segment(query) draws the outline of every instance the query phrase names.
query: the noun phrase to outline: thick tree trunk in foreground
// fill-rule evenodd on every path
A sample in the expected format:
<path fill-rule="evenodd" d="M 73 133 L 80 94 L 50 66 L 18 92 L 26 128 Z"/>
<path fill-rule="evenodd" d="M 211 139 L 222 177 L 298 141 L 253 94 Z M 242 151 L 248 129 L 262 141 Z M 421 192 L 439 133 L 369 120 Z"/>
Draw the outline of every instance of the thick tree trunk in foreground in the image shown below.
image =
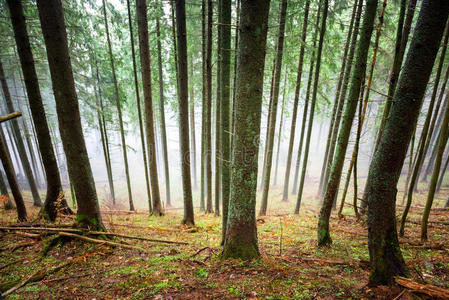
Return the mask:
<path fill-rule="evenodd" d="M 185 0 L 176 0 L 176 18 L 178 50 L 177 52 L 178 56 L 178 83 L 179 87 L 178 92 L 179 118 L 180 125 L 179 130 L 181 154 L 181 164 L 184 206 L 184 213 L 183 224 L 194 225 L 194 217 L 191 184 L 191 173 L 189 155 L 190 157 L 189 144 L 189 134 L 188 101 L 188 73 L 187 68 L 188 64 L 187 57 L 187 44 L 186 27 L 185 4 Z"/>
<path fill-rule="evenodd" d="M 231 104 L 230 100 L 230 75 L 231 53 L 231 0 L 221 0 L 221 21 L 224 25 L 221 30 L 221 73 L 220 77 L 221 83 L 221 135 L 221 184 L 222 206 L 222 225 L 222 240 L 224 241 L 227 223 L 230 192 L 230 172 L 231 150 L 230 146 L 231 142 L 231 133 L 230 108 Z"/>
<path fill-rule="evenodd" d="M 399 232 L 399 236 L 404 236 L 405 230 L 405 225 L 408 213 L 412 203 L 413 197 L 413 192 L 416 187 L 422 164 L 425 158 L 426 150 L 428 146 L 428 140 L 430 140 L 431 130 L 433 130 L 430 124 L 434 106 L 443 64 L 447 48 L 447 44 L 449 39 L 449 23 L 447 23 L 445 27 L 445 34 L 444 41 L 442 41 L 442 48 L 440 53 L 440 57 L 431 97 L 425 121 L 422 130 L 419 144 L 414 164 L 412 173 L 405 192 L 407 199 L 406 205 L 401 218 L 401 222 Z"/>
<path fill-rule="evenodd" d="M 259 147 L 257 142 L 260 132 L 261 110 L 262 104 L 263 82 L 266 43 L 269 7 L 270 0 L 259 0 L 253 1 L 241 0 L 239 52 L 236 91 L 234 141 L 232 152 L 231 173 L 231 191 L 229 207 L 229 214 L 222 258 L 238 258 L 246 260 L 250 260 L 260 256 L 258 246 L 255 209 L 256 199 L 258 151 Z"/>
<path fill-rule="evenodd" d="M 20 1 L 9 0 L 8 3 L 20 60 L 27 92 L 28 99 L 39 144 L 39 148 L 43 162 L 47 183 L 47 192 L 42 215 L 51 221 L 55 221 L 58 211 L 72 213 L 64 197 L 61 198 L 61 204 L 56 203 L 62 191 L 61 179 L 53 147 L 42 100 L 36 71 L 25 22 L 25 18 L 22 5 Z"/>
<path fill-rule="evenodd" d="M 314 114 L 318 88 L 321 62 L 322 51 L 326 29 L 326 23 L 328 12 L 328 0 L 324 0 L 322 16 L 319 39 L 317 53 L 316 67 L 314 77 L 314 83 L 312 92 L 311 105 L 308 123 L 306 142 L 304 152 L 303 162 L 300 181 L 299 184 L 298 192 L 295 210 L 295 214 L 299 214 L 302 198 L 303 190 L 306 174 L 309 152 L 310 143 L 313 125 Z M 317 21 L 319 17 L 320 12 L 318 11 Z M 321 8 L 321 2 L 320 5 Z"/>
<path fill-rule="evenodd" d="M 370 286 L 384 285 L 392 283 L 394 275 L 406 275 L 406 269 L 399 245 L 396 228 L 396 214 L 395 207 L 397 191 L 397 184 L 411 137 L 415 128 L 429 77 L 431 73 L 449 11 L 449 2 L 442 0 L 423 0 L 418 20 L 408 53 L 393 99 L 393 105 L 378 147 L 370 167 L 367 186 L 368 216 L 367 215 L 369 247 L 371 271 L 369 282 Z"/>
<path fill-rule="evenodd" d="M 131 49 L 133 66 L 133 74 L 137 108 L 139 125 L 139 131 L 141 143 L 144 166 L 145 179 L 147 196 L 149 205 L 149 211 L 151 214 L 152 210 L 150 184 L 148 168 L 147 156 L 143 126 L 140 98 L 138 81 L 137 70 L 135 49 L 134 42 L 134 34 L 132 26 L 131 10 L 130 5 L 130 0 L 127 0 L 127 4 L 128 22 L 130 34 Z"/>
<path fill-rule="evenodd" d="M 42 205 L 31 167 L 30 163 L 28 159 L 24 143 L 22 138 L 20 132 L 19 124 L 17 119 L 11 120 L 12 131 L 16 138 L 16 144 L 19 156 L 27 179 L 30 187 L 33 199 L 33 204 L 40 207 Z M 11 113 L 15 111 L 13 105 L 11 95 L 8 87 L 3 68 L 2 62 L 0 60 L 0 79 L 8 113 Z"/>
<path fill-rule="evenodd" d="M 163 214 L 160 197 L 159 189 L 157 163 L 156 162 L 156 152 L 155 137 L 153 113 L 152 94 L 151 71 L 150 53 L 149 48 L 148 25 L 146 0 L 137 0 L 136 3 L 137 7 L 136 8 L 138 25 L 139 41 L 140 57 L 142 77 L 144 97 L 145 120 L 146 138 L 148 149 L 148 160 L 150 173 L 152 201 L 153 214 L 159 215 Z"/>
<path fill-rule="evenodd" d="M 283 196 L 282 201 L 288 201 L 289 182 L 291 170 L 293 149 L 296 129 L 297 115 L 299 98 L 301 82 L 306 41 L 309 10 L 310 4 L 310 0 L 307 0 L 305 6 L 304 16 L 302 28 L 301 43 L 299 58 L 298 66 L 297 77 L 293 107 L 291 127 L 290 130 L 289 146 L 287 156 L 285 175 L 284 179 Z"/>
<path fill-rule="evenodd" d="M 107 11 L 106 7 L 105 0 L 102 0 L 103 4 L 103 14 L 108 48 L 108 52 L 113 80 L 114 94 L 116 107 L 117 109 L 119 125 L 120 130 L 121 144 L 124 162 L 124 166 L 126 178 L 128 195 L 129 205 L 130 211 L 134 211 L 134 205 L 132 195 L 130 178 L 126 145 L 126 141 L 123 122 L 121 106 L 119 95 L 117 78 L 115 68 L 115 64 L 113 55 L 108 23 L 107 15 Z M 151 155 L 151 153 L 148 154 Z"/>
<path fill-rule="evenodd" d="M 275 131 L 276 123 L 280 81 L 281 76 L 284 42 L 285 23 L 286 19 L 287 5 L 287 0 L 282 0 L 281 6 L 280 19 L 277 48 L 275 68 L 275 73 L 273 85 L 273 94 L 270 118 L 269 123 L 269 131 L 267 137 L 267 146 L 265 150 L 266 159 L 265 164 L 265 177 L 263 178 L 263 189 L 262 200 L 259 215 L 265 216 L 266 214 L 268 203 L 268 197 L 271 174 Z"/>
<path fill-rule="evenodd" d="M 68 48 L 67 38 L 62 7 L 60 0 L 38 0 L 37 2 L 42 31 L 44 36 L 52 83 L 56 104 L 60 133 L 67 160 L 67 165 L 71 180 L 74 186 L 78 206 L 77 215 L 77 221 L 81 226 L 97 230 L 104 230 L 100 213 L 95 185 L 82 130 L 80 114 Z"/>
<path fill-rule="evenodd" d="M 351 85 L 342 123 L 339 133 L 337 146 L 335 152 L 335 156 L 333 160 L 328 182 L 326 187 L 326 191 L 324 195 L 323 204 L 320 213 L 318 224 L 318 246 L 325 246 L 331 244 L 332 240 L 330 236 L 329 225 L 329 221 L 334 200 L 338 192 L 338 188 L 340 181 L 350 134 L 353 121 L 357 107 L 362 81 L 365 76 L 368 52 L 377 8 L 378 0 L 367 0 L 365 12 L 363 20 L 359 42 L 357 49 L 356 63 L 354 69 L 351 80 Z"/>
<path fill-rule="evenodd" d="M 12 192 L 17 209 L 18 219 L 19 222 L 27 220 L 27 214 L 22 195 L 19 188 L 16 177 L 12 162 L 7 148 L 6 143 L 4 138 L 3 129 L 0 124 L 0 159 L 6 174 L 11 191 Z"/>

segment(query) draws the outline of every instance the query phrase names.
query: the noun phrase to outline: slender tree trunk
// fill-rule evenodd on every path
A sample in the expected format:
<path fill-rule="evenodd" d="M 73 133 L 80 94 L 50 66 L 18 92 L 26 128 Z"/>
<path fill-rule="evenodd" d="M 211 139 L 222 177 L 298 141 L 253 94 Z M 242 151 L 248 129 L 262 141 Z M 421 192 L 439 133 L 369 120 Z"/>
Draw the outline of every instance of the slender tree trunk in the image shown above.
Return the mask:
<path fill-rule="evenodd" d="M 38 207 L 42 206 L 39 194 L 33 174 L 30 163 L 28 159 L 24 144 L 20 132 L 19 124 L 17 119 L 12 119 L 11 123 L 14 135 L 16 136 L 16 144 L 22 165 L 30 187 L 33 199 L 33 204 Z M 8 113 L 14 112 L 14 109 L 10 93 L 5 76 L 2 63 L 0 60 L 0 79 L 2 87 Z"/>
<path fill-rule="evenodd" d="M 445 173 L 449 164 L 449 148 L 448 148 L 446 156 L 446 159 L 444 165 L 441 170 L 441 173 L 440 173 L 438 182 L 436 188 L 436 192 L 438 192 L 440 190 Z M 448 207 L 447 203 L 446 203 L 445 207 Z"/>
<path fill-rule="evenodd" d="M 319 81 L 319 77 L 322 51 L 325 33 L 326 31 L 326 23 L 328 12 L 328 0 L 325 0 L 324 3 L 320 29 L 320 33 L 317 52 L 316 68 L 314 76 L 314 84 L 312 94 L 311 104 L 311 108 L 309 116 L 309 125 L 308 123 L 306 142 L 304 152 L 303 162 L 301 176 L 299 184 L 298 195 L 295 210 L 295 214 L 299 214 L 300 207 L 302 199 L 303 189 L 306 174 L 308 159 L 311 135 L 313 126 L 313 121 Z M 320 12 L 318 12 L 317 21 L 319 18 Z M 321 2 L 320 5 L 321 8 Z"/>
<path fill-rule="evenodd" d="M 445 112 L 443 121 L 443 125 L 440 130 L 437 141 L 438 143 L 438 152 L 436 158 L 432 176 L 430 183 L 426 204 L 425 208 L 423 212 L 421 224 L 421 241 L 427 241 L 427 230 L 428 220 L 434 197 L 439 174 L 440 174 L 440 169 L 443 158 L 444 151 L 448 140 L 449 132 L 449 106 L 447 106 Z"/>
<path fill-rule="evenodd" d="M 397 191 L 396 187 L 406 155 L 412 134 L 415 128 L 426 88 L 438 50 L 444 27 L 449 11 L 449 2 L 424 0 L 422 3 L 418 20 L 404 66 L 393 97 L 393 106 L 391 110 L 377 150 L 370 167 L 367 186 L 368 214 L 367 218 L 368 228 L 368 241 L 371 271 L 369 282 L 369 286 L 386 285 L 392 283 L 396 275 L 403 276 L 408 273 L 401 253 L 397 234 L 395 205 Z"/>
<path fill-rule="evenodd" d="M 18 218 L 19 222 L 26 221 L 27 219 L 27 214 L 22 195 L 19 188 L 14 170 L 5 141 L 5 140 L 2 128 L 0 124 L 0 159 L 6 174 L 11 191 L 12 192 L 17 209 Z"/>
<path fill-rule="evenodd" d="M 342 88 L 338 105 L 335 119 L 332 130 L 331 140 L 328 152 L 327 162 L 323 169 L 324 169 L 324 176 L 320 182 L 321 189 L 319 190 L 319 194 L 323 195 L 328 182 L 331 169 L 333 162 L 337 140 L 341 124 L 341 119 L 343 115 L 343 109 L 345 105 L 347 97 L 347 91 L 349 84 L 353 62 L 354 55 L 357 43 L 357 38 L 358 36 L 363 4 L 363 0 L 359 0 L 358 5 L 358 9 L 356 14 L 356 18 L 354 22 L 354 29 L 352 37 L 351 46 L 345 68 L 346 68 Z"/>
<path fill-rule="evenodd" d="M 326 169 L 328 162 L 327 163 L 329 153 L 330 143 L 331 145 L 332 136 L 334 125 L 336 119 L 337 109 L 339 107 L 340 95 L 346 68 L 348 58 L 348 54 L 351 43 L 351 39 L 353 34 L 353 29 L 355 18 L 357 11 L 359 0 L 355 0 L 353 6 L 350 24 L 349 26 L 342 59 L 342 63 L 341 67 L 335 95 L 334 103 L 331 116 L 331 120 L 328 133 L 325 152 L 320 178 L 319 193 L 321 196 L 324 182 L 324 177 Z"/>
<path fill-rule="evenodd" d="M 379 16 L 379 21 L 376 33 L 376 38 L 375 40 L 371 66 L 369 72 L 365 93 L 361 92 L 360 95 L 361 102 L 363 102 L 362 108 L 360 111 L 359 123 L 357 129 L 356 140 L 351 159 L 348 172 L 349 176 L 351 174 L 350 170 L 354 169 L 354 206 L 356 218 L 358 219 L 359 215 L 356 204 L 357 202 L 357 174 L 357 168 L 356 163 L 357 163 L 360 140 L 366 113 L 367 106 L 369 101 L 369 97 L 370 93 L 374 70 L 377 56 L 377 53 L 383 20 L 387 3 L 387 0 L 384 0 L 383 4 L 382 9 Z M 341 216 L 341 212 L 344 204 L 345 195 L 344 194 L 342 201 L 339 212 L 339 216 Z M 347 189 L 346 187 L 344 192 L 345 194 Z M 348 178 L 346 181 L 349 182 Z"/>
<path fill-rule="evenodd" d="M 284 38 L 287 7 L 287 0 L 282 0 L 281 4 L 280 19 L 277 48 L 275 68 L 275 75 L 273 85 L 273 94 L 271 111 L 269 125 L 269 133 L 267 136 L 267 147 L 265 150 L 266 159 L 265 170 L 264 185 L 262 197 L 262 201 L 259 215 L 264 216 L 266 215 L 268 203 L 268 194 L 269 192 L 273 153 L 274 143 L 274 139 L 276 123 L 280 81 L 281 77 L 282 65 L 284 42 Z"/>
<path fill-rule="evenodd" d="M 61 1 L 59 0 L 38 0 L 37 3 L 42 30 L 44 37 L 55 99 L 61 137 L 67 160 L 67 164 L 70 177 L 73 183 L 78 206 L 77 215 L 77 221 L 80 226 L 90 228 L 96 230 L 104 230 L 101 218 L 96 190 L 83 134 L 81 124 L 80 114 L 73 76 L 68 48 L 67 38 Z"/>
<path fill-rule="evenodd" d="M 329 220 L 334 200 L 337 194 L 349 138 L 354 117 L 357 106 L 360 93 L 362 80 L 365 76 L 368 52 L 375 19 L 378 1 L 376 0 L 367 0 L 363 21 L 359 43 L 357 49 L 356 64 L 352 76 L 348 99 L 341 127 L 339 131 L 338 141 L 335 152 L 335 157 L 332 161 L 332 166 L 329 177 L 318 222 L 318 246 L 325 246 L 332 243 L 329 230 Z"/>
<path fill-rule="evenodd" d="M 310 0 L 306 0 L 304 12 L 304 15 L 302 28 L 301 43 L 298 66 L 297 77 L 295 91 L 294 101 L 293 106 L 292 119 L 290 131 L 289 146 L 287 156 L 285 176 L 284 179 L 283 196 L 282 200 L 286 202 L 288 199 L 289 183 L 291 170 L 293 149 L 296 129 L 297 115 L 299 98 L 302 75 L 304 57 L 307 32 L 308 19 L 310 3 Z M 304 108 L 305 112 L 303 119 L 303 123 L 307 112 Z M 295 179 L 295 184 L 296 186 L 297 179 Z"/>
<path fill-rule="evenodd" d="M 240 4 L 241 0 L 236 0 L 236 22 L 235 29 L 234 50 L 234 68 L 233 73 L 234 71 L 233 82 L 232 100 L 231 119 L 231 138 L 230 149 L 234 148 L 233 147 L 233 137 L 235 118 L 235 107 L 236 83 L 236 79 L 238 60 L 238 55 L 237 53 L 239 41 L 239 28 L 240 8 Z M 229 162 L 230 164 L 230 159 Z"/>
<path fill-rule="evenodd" d="M 152 98 L 151 67 L 149 45 L 147 9 L 146 0 L 136 0 L 136 7 L 138 26 L 140 55 L 144 100 L 145 120 L 146 138 L 148 149 L 148 160 L 150 173 L 152 200 L 153 215 L 154 214 L 161 216 L 163 213 L 160 197 L 157 167 L 154 122 Z"/>
<path fill-rule="evenodd" d="M 274 182 L 275 187 L 277 184 L 277 179 L 279 160 L 280 150 L 280 146 L 282 138 L 283 121 L 284 117 L 284 116 L 285 96 L 287 88 L 287 72 L 285 72 L 285 77 L 284 81 L 283 94 L 281 109 L 281 115 L 278 136 L 277 150 L 276 159 L 275 171 Z"/>
<path fill-rule="evenodd" d="M 179 117 L 180 127 L 179 131 L 181 154 L 181 165 L 184 203 L 184 213 L 183 224 L 194 225 L 194 217 L 192 197 L 191 182 L 190 172 L 191 172 L 189 157 L 190 153 L 189 146 L 188 93 L 188 72 L 187 68 L 188 64 L 187 57 L 187 44 L 186 27 L 185 4 L 185 0 L 176 0 L 176 18 L 178 50 L 177 52 L 178 56 L 177 62 L 178 64 L 178 82 L 179 86 L 178 93 Z"/>
<path fill-rule="evenodd" d="M 163 150 L 164 168 L 165 174 L 166 196 L 166 202 L 167 206 L 171 206 L 170 172 L 169 173 L 168 152 L 168 148 L 166 128 L 165 113 L 165 98 L 163 88 L 164 82 L 163 80 L 162 55 L 159 23 L 159 19 L 157 19 L 157 26 L 156 31 L 158 38 L 158 59 L 159 79 L 160 99 L 159 106 L 161 122 L 161 137 Z M 171 1 L 172 17 L 172 23 L 173 40 L 174 54 L 176 78 L 178 73 L 177 58 L 176 32 L 175 25 L 173 1 Z M 178 89 L 178 81 L 176 84 L 176 89 Z"/>
<path fill-rule="evenodd" d="M 190 59 L 191 63 L 189 71 L 189 75 L 191 79 L 190 94 L 189 109 L 190 117 L 189 122 L 190 120 L 191 145 L 191 157 L 192 167 L 193 185 L 193 189 L 197 189 L 197 169 L 196 150 L 195 117 L 195 96 L 194 98 L 195 93 L 194 91 L 195 87 L 193 81 L 193 71 L 194 67 L 193 60 L 193 55 Z"/>
<path fill-rule="evenodd" d="M 231 172 L 231 189 L 228 220 L 222 258 L 238 258 L 246 260 L 250 260 L 260 256 L 258 247 L 255 209 L 256 199 L 258 154 L 259 146 L 254 141 L 259 136 L 261 115 L 265 55 L 269 8 L 270 0 L 245 1 L 241 2 L 242 7 L 240 17 L 240 39 L 239 43 L 236 91 L 234 141 L 232 152 Z"/>
<path fill-rule="evenodd" d="M 128 22 L 130 34 L 131 50 L 132 55 L 133 69 L 134 85 L 136 97 L 137 108 L 139 124 L 139 130 L 141 142 L 142 152 L 142 156 L 144 164 L 145 179 L 147 196 L 148 200 L 149 208 L 149 212 L 152 213 L 151 195 L 150 188 L 150 181 L 149 177 L 147 157 L 145 141 L 142 117 L 140 97 L 138 82 L 137 70 L 135 49 L 134 42 L 134 34 L 132 26 L 131 9 L 129 0 L 127 0 L 127 4 Z"/>
<path fill-rule="evenodd" d="M 430 145 L 433 145 L 433 149 L 430 157 L 424 174 L 423 173 L 422 181 L 427 181 L 427 177 L 429 176 L 432 171 L 435 159 L 438 149 L 438 145 L 435 141 L 436 137 L 438 136 L 438 132 L 434 131 L 431 138 Z M 446 101 L 444 102 L 435 125 L 435 128 L 439 128 L 441 127 L 441 123 L 444 116 L 445 109 L 448 104 L 448 99 L 446 96 Z M 441 94 L 444 93 L 445 89 L 440 90 L 440 97 L 444 96 Z M 447 68 L 446 76 L 447 75 L 449 75 L 449 68 Z"/>
<path fill-rule="evenodd" d="M 206 191 L 206 213 L 213 213 L 212 196 L 212 142 L 211 135 L 212 99 L 212 26 L 213 8 L 213 4 L 212 0 L 207 0 L 208 5 L 207 30 L 206 73 L 207 84 L 206 87 L 207 92 L 206 111 L 205 144 L 205 169 Z"/>
<path fill-rule="evenodd" d="M 400 236 L 404 236 L 405 226 L 406 221 L 409 210 L 412 202 L 413 195 L 413 191 L 417 182 L 419 175 L 421 166 L 423 161 L 425 157 L 426 147 L 428 147 L 429 131 L 431 130 L 430 123 L 433 110 L 440 77 L 449 38 L 449 23 L 448 21 L 445 27 L 444 41 L 442 41 L 442 48 L 440 53 L 440 57 L 436 75 L 435 78 L 432 95 L 430 101 L 426 118 L 423 127 L 417 152 L 412 174 L 410 178 L 409 184 L 406 190 L 407 197 L 407 201 L 402 215 L 399 233 Z"/>
<path fill-rule="evenodd" d="M 35 69 L 33 57 L 26 27 L 24 13 L 22 5 L 20 1 L 9 0 L 8 3 L 20 60 L 28 97 L 28 99 L 39 144 L 39 149 L 44 165 L 45 174 L 47 179 L 47 193 L 42 214 L 46 218 L 53 222 L 55 221 L 58 211 L 64 213 L 72 213 L 64 197 L 61 198 L 58 204 L 58 197 L 63 193 L 60 175 L 54 151 L 52 144 L 43 103 L 40 92 L 37 74 Z M 30 153 L 32 149 L 30 146 Z"/>
<path fill-rule="evenodd" d="M 111 66 L 111 70 L 113 79 L 114 92 L 115 102 L 117 110 L 119 122 L 120 133 L 124 163 L 125 172 L 127 184 L 128 196 L 130 211 L 134 211 L 134 205 L 132 195 L 130 178 L 126 145 L 126 142 L 122 114 L 121 105 L 119 96 L 118 85 L 115 69 L 115 65 L 110 37 L 105 0 L 102 0 L 103 4 L 103 14 L 105 26 L 108 49 L 109 58 Z M 151 155 L 151 153 L 148 154 Z"/>
<path fill-rule="evenodd" d="M 222 24 L 222 18 L 221 11 L 222 7 L 221 2 L 223 0 L 218 0 L 218 13 L 217 17 L 218 21 L 217 30 L 217 77 L 216 75 L 217 82 L 217 86 L 215 120 L 215 208 L 215 215 L 218 216 L 220 215 L 220 203 L 221 181 L 221 116 L 221 73 L 222 61 L 221 63 L 222 56 L 221 45 L 222 47 L 221 38 L 222 38 L 221 34 L 223 25 Z"/>
<path fill-rule="evenodd" d="M 206 145 L 207 107 L 207 76 L 206 72 L 207 60 L 207 46 L 206 23 L 206 0 L 202 0 L 202 7 L 201 11 L 202 15 L 202 115 L 201 138 L 201 170 L 200 174 L 201 178 L 200 206 L 200 211 L 205 211 L 205 195 L 207 187 L 207 180 L 205 172 L 206 170 L 206 157 L 205 153 Z"/>

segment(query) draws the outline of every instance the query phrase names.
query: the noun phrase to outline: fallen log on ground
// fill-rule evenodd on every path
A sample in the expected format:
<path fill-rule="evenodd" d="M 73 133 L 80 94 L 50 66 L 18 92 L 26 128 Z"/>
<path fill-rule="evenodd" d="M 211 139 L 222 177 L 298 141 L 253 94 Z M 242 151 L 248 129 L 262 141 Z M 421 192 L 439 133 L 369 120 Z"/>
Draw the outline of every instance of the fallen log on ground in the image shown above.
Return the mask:
<path fill-rule="evenodd" d="M 411 290 L 412 292 L 424 294 L 428 296 L 432 297 L 436 299 L 440 299 L 449 300 L 449 290 L 432 285 L 428 284 L 422 284 L 414 281 L 410 279 L 398 276 L 396 276 L 395 279 L 398 284 L 406 288 Z"/>
<path fill-rule="evenodd" d="M 59 235 L 74 238 L 93 243 L 110 245 L 110 246 L 130 249 L 137 250 L 143 252 L 147 252 L 145 249 L 135 246 L 118 243 L 110 241 L 104 240 L 95 239 L 80 235 L 62 231 L 58 233 Z"/>
<path fill-rule="evenodd" d="M 175 244 L 186 245 L 190 244 L 188 242 L 180 241 L 172 241 L 168 240 L 154 239 L 136 236 L 119 234 L 115 233 L 106 232 L 94 231 L 90 231 L 85 233 L 85 234 L 90 235 L 98 235 L 113 236 L 123 238 L 134 239 L 147 241 L 160 243 Z"/>

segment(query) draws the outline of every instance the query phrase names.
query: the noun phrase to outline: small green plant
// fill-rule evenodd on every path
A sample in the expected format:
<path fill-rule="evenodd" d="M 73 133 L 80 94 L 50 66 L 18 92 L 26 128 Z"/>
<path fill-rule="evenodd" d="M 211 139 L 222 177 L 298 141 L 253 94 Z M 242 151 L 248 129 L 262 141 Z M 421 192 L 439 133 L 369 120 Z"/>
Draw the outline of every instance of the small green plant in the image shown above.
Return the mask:
<path fill-rule="evenodd" d="M 202 268 L 200 268 L 195 274 L 195 276 L 200 277 L 207 277 L 209 274 L 210 273 L 206 270 Z"/>

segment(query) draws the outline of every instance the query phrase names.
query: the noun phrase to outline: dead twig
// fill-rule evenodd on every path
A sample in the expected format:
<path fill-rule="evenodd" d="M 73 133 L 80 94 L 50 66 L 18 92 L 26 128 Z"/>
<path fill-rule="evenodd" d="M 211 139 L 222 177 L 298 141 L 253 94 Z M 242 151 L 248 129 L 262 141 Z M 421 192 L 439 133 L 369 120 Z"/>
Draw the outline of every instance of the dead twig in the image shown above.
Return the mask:
<path fill-rule="evenodd" d="M 143 252 L 146 252 L 146 250 L 142 248 L 135 246 L 118 243 L 110 241 L 95 239 L 80 235 L 61 231 L 61 232 L 58 233 L 59 235 L 78 239 L 89 242 L 100 244 L 104 244 L 115 247 L 119 247 L 124 248 L 136 250 Z"/>

